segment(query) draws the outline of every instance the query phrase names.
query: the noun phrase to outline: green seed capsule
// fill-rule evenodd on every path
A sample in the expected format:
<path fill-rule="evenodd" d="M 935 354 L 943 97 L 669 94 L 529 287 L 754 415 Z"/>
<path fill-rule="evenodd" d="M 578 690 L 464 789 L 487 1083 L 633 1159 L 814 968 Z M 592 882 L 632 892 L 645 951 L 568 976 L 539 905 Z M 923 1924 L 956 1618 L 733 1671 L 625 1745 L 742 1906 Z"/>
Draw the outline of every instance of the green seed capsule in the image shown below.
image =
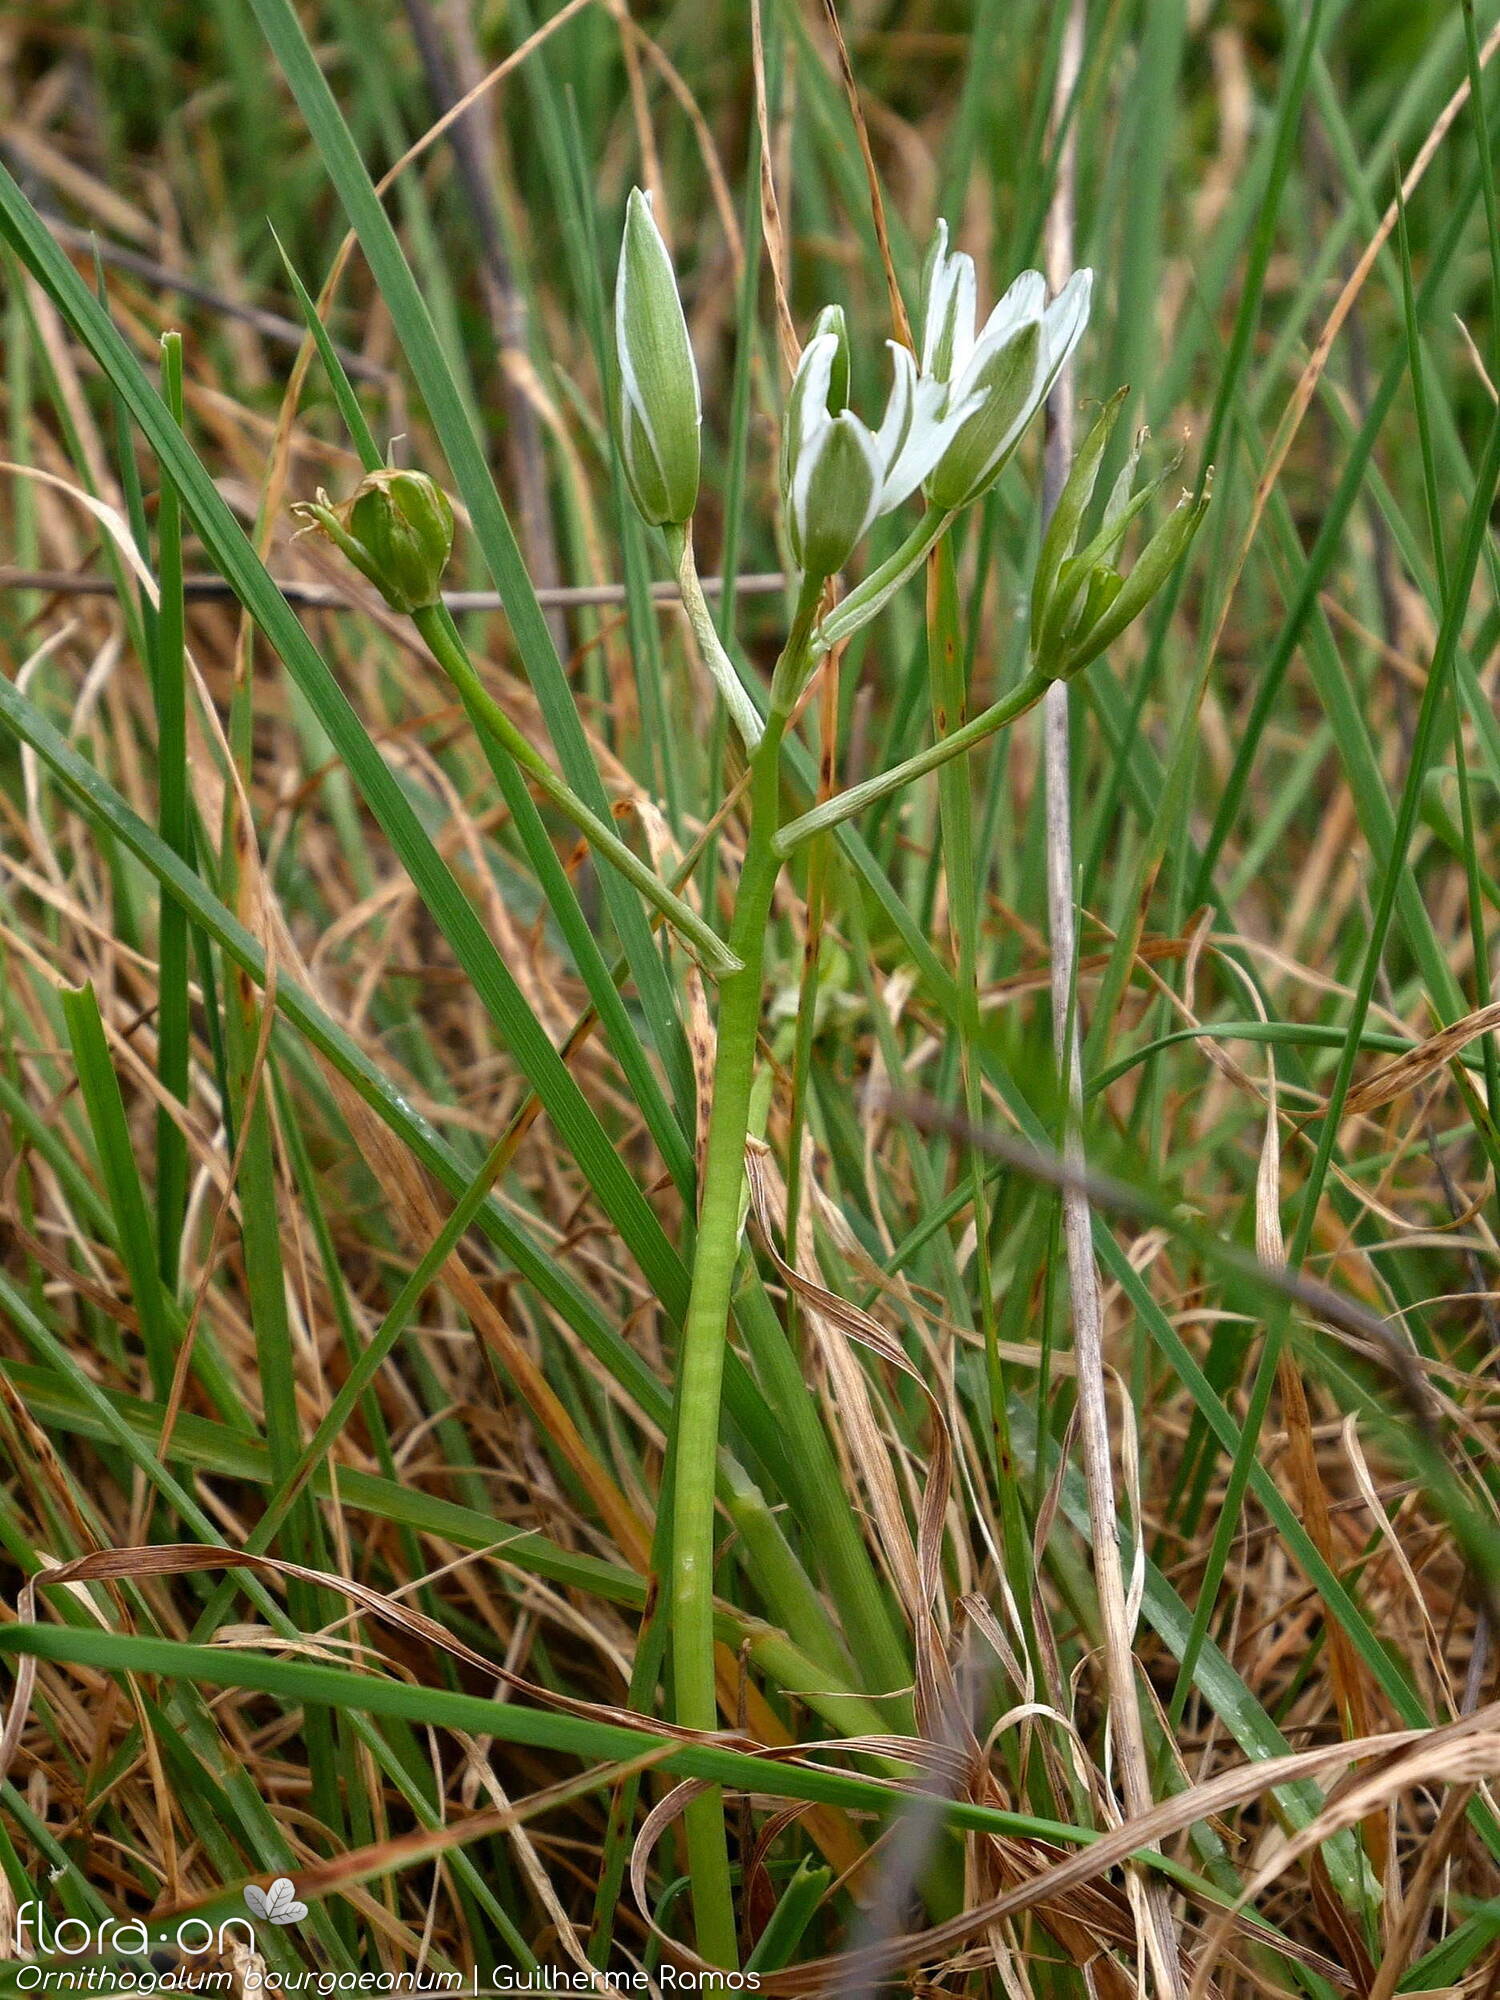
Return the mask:
<path fill-rule="evenodd" d="M 453 506 L 440 486 L 424 473 L 388 467 L 367 474 L 351 498 L 335 508 L 321 491 L 316 503 L 303 503 L 292 511 L 327 536 L 398 612 L 410 613 L 440 602 L 442 578 L 451 555 L 454 535 Z"/>
<path fill-rule="evenodd" d="M 1187 552 L 1207 509 L 1212 481 L 1211 467 L 1197 498 L 1187 494 L 1147 541 L 1133 567 L 1122 571 L 1116 557 L 1131 523 L 1143 512 L 1166 473 L 1132 493 L 1134 473 L 1147 433 L 1140 432 L 1111 491 L 1099 531 L 1081 552 L 1073 552 L 1094 491 L 1101 463 L 1128 393 L 1122 389 L 1109 401 L 1078 452 L 1059 498 L 1039 555 L 1032 591 L 1030 645 L 1034 664 L 1055 679 L 1068 679 L 1092 663 L 1146 608 Z"/>

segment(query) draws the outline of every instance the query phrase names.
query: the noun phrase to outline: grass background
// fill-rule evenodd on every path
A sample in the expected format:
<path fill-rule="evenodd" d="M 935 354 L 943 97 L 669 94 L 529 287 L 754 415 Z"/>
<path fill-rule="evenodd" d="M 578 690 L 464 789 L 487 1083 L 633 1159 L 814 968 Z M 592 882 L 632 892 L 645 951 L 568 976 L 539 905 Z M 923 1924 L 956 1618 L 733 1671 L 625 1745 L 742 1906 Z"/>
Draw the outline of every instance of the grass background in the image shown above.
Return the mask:
<path fill-rule="evenodd" d="M 766 1 L 758 93 L 749 8 L 245 2 L 124 11 L 65 0 L 6 21 L 2 744 L 0 1526 L 19 1744 L 0 1793 L 0 1864 L 11 1896 L 83 1917 L 238 1907 L 244 1881 L 294 1873 L 308 1923 L 258 1940 L 272 1970 L 656 1963 L 626 1860 L 672 1774 L 729 1785 L 746 1950 L 788 1990 L 847 1990 L 838 1972 L 780 1972 L 907 1923 L 951 1927 L 910 1957 L 942 1992 L 1118 1990 L 1142 1950 L 1126 1874 L 1045 1875 L 1116 1822 L 1055 1185 L 1010 1152 L 970 1152 L 964 1078 L 981 1079 L 984 1135 L 1057 1145 L 1039 728 L 1027 721 L 968 762 L 967 828 L 926 780 L 796 865 L 776 905 L 763 1047 L 772 1206 L 790 1177 L 800 1267 L 884 1327 L 937 1402 L 747 1258 L 737 1304 L 720 1463 L 723 1748 L 628 1731 L 663 1714 L 652 1542 L 671 1412 L 711 997 L 629 892 L 484 751 L 421 644 L 291 523 L 289 502 L 358 479 L 358 430 L 446 481 L 465 517 L 450 583 L 489 596 L 457 613 L 494 694 L 571 780 L 722 923 L 740 845 L 737 751 L 609 449 L 607 291 L 626 190 L 647 183 L 675 248 L 705 392 L 704 568 L 725 576 L 724 637 L 763 668 L 786 630 L 773 466 L 784 381 L 772 266 L 799 331 L 829 297 L 849 309 L 862 407 L 882 393 L 889 304 L 851 108 L 821 9 Z M 1089 4 L 1080 85 L 1054 120 L 1063 9 L 924 4 L 840 10 L 908 305 L 933 219 L 947 214 L 990 296 L 1039 256 L 1062 129 L 1078 147 L 1076 245 L 1099 279 L 1073 388 L 1084 415 L 1118 386 L 1190 483 L 1214 463 L 1215 504 L 1179 584 L 1071 693 L 1084 1065 L 1126 1559 L 1153 1785 L 1184 1952 L 1244 1888 L 1273 1933 L 1238 1933 L 1213 1975 L 1224 1990 L 1484 1990 L 1499 1926 L 1493 1698 L 1496 1062 L 1489 1030 L 1496 902 L 1496 197 L 1484 122 L 1460 95 L 1487 64 L 1493 13 L 1443 5 Z M 823 744 L 849 784 L 929 740 L 928 634 L 916 585 L 820 685 L 787 770 L 792 811 L 812 802 Z M 955 539 L 956 631 L 973 706 L 1024 670 L 1024 599 L 1039 532 L 1039 437 Z M 972 1660 L 984 1771 L 940 1772 L 955 1826 L 926 1850 L 892 1799 L 920 1647 Z M 1426 1735 L 1331 1829 L 1344 1741 L 1474 1716 L 1467 1757 Z M 956 1458 L 936 1615 L 914 1602 L 914 1536 L 942 1425 Z M 639 1853 L 649 1913 L 683 1936 L 682 1849 L 669 1825 Z M 297 287 L 321 288 L 358 230 L 325 314 L 360 414 L 304 343 Z M 474 113 L 372 192 L 459 91 L 525 48 Z M 954 1913 L 1022 1882 L 1044 1900 L 968 1937 Z M 1233 1771 L 1296 1750 L 1319 1757 L 1234 1793 Z M 739 1739 L 825 1748 L 751 1767 Z M 25 1579 L 82 1560 L 75 1582 L 20 1597 Z M 247 1547 L 297 1571 L 221 1565 Z"/>

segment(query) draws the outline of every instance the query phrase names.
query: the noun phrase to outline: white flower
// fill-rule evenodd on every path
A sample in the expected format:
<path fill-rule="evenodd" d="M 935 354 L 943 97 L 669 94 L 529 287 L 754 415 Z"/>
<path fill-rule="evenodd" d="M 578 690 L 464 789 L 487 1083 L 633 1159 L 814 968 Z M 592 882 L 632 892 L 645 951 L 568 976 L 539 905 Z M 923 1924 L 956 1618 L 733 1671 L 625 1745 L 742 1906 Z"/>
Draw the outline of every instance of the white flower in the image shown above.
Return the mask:
<path fill-rule="evenodd" d="M 827 577 L 839 571 L 878 514 L 884 468 L 873 433 L 852 411 L 834 407 L 831 395 L 835 366 L 840 357 L 838 335 L 829 332 L 816 335 L 803 351 L 789 400 L 785 503 L 788 531 L 795 560 L 805 574 Z"/>
<path fill-rule="evenodd" d="M 902 504 L 927 478 L 967 418 L 979 409 L 979 399 L 950 396 L 946 385 L 921 378 L 910 351 L 891 341 L 893 382 L 881 424 L 875 432 L 845 406 L 849 376 L 847 335 L 841 310 L 829 307 L 821 315 L 800 359 L 788 401 L 782 451 L 783 496 L 792 553 L 805 574 L 828 576 L 841 569 L 876 518 Z"/>
<path fill-rule="evenodd" d="M 922 382 L 944 388 L 946 412 L 966 410 L 925 485 L 931 502 L 953 512 L 977 499 L 997 477 L 1084 331 L 1090 310 L 1092 272 L 1077 271 L 1049 306 L 1044 278 L 1036 271 L 1023 272 L 1008 289 L 975 337 L 977 287 L 972 259 L 962 252 L 949 253 L 947 224 L 939 221 L 927 278 L 922 347 Z"/>
<path fill-rule="evenodd" d="M 887 514 L 924 484 L 966 420 L 980 409 L 982 396 L 949 393 L 946 384 L 920 373 L 909 349 L 893 340 L 887 343 L 892 355 L 893 386 L 876 441 L 885 470 L 878 513 Z"/>

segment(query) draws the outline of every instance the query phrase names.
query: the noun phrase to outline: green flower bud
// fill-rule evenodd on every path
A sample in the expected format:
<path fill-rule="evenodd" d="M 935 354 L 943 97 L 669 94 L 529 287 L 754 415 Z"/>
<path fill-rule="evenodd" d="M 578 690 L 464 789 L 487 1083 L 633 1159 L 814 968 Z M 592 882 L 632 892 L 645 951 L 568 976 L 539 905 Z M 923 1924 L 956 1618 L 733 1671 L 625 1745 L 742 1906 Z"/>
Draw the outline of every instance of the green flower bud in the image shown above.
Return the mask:
<path fill-rule="evenodd" d="M 636 188 L 629 197 L 615 293 L 616 342 L 620 375 L 618 437 L 627 483 L 637 509 L 649 524 L 681 525 L 693 514 L 699 487 L 701 411 L 697 373 L 670 257 L 652 215 L 649 196 Z"/>
<path fill-rule="evenodd" d="M 1044 535 L 1033 582 L 1031 619 L 1034 639 L 1048 627 L 1050 606 L 1056 595 L 1063 566 L 1073 552 L 1084 516 L 1093 495 L 1104 453 L 1129 391 L 1122 386 L 1108 402 L 1076 454 Z"/>
<path fill-rule="evenodd" d="M 1205 479 L 1203 491 L 1196 499 L 1186 493 L 1147 544 L 1133 568 L 1122 575 L 1102 564 L 1091 570 L 1081 614 L 1070 637 L 1064 672 L 1070 677 L 1092 663 L 1143 611 L 1167 581 L 1190 547 L 1209 505 L 1212 481 L 1211 470 Z M 1099 577 L 1099 569 L 1108 569 L 1105 577 Z"/>
<path fill-rule="evenodd" d="M 367 474 L 351 498 L 335 508 L 320 489 L 315 503 L 299 503 L 292 512 L 327 536 L 379 591 L 394 610 L 408 614 L 440 602 L 442 578 L 451 555 L 455 520 L 449 498 L 431 478 L 420 472 L 387 467 Z"/>

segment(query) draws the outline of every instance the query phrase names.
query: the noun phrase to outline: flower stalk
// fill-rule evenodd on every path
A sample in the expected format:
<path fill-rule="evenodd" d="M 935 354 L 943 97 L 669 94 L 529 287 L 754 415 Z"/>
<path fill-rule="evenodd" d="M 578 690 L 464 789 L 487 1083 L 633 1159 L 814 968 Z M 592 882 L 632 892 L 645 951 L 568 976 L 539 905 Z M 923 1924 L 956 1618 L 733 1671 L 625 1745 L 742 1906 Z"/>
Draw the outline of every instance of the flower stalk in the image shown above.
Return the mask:
<path fill-rule="evenodd" d="M 1043 697 L 1053 677 L 1034 668 L 1006 695 L 966 723 L 899 764 L 828 799 L 786 825 L 777 834 L 775 844 L 778 857 L 787 859 L 808 841 L 973 748 L 1035 706 Z"/>
<path fill-rule="evenodd" d="M 667 526 L 665 532 L 678 583 L 679 596 L 703 658 L 748 751 L 754 751 L 765 729 L 760 714 L 722 643 L 699 579 L 690 526 Z"/>
<path fill-rule="evenodd" d="M 813 660 L 811 638 L 822 583 L 805 583 L 793 626 L 773 676 L 769 714 L 750 763 L 750 823 L 728 944 L 740 968 L 719 981 L 717 1043 L 690 1297 L 679 1350 L 671 1589 L 674 1706 L 679 1723 L 707 1731 L 719 1726 L 714 1666 L 713 1585 L 715 1470 L 727 1325 L 739 1252 L 744 1165 L 762 1004 L 764 947 L 781 860 L 775 848 L 779 822 L 781 749 L 793 709 Z M 692 1862 L 695 1924 L 700 1953 L 723 1965 L 735 1962 L 736 1934 L 722 1802 L 716 1789 L 701 1793 L 687 1808 L 686 1833 Z"/>
<path fill-rule="evenodd" d="M 930 552 L 957 516 L 935 505 L 929 504 L 899 547 L 840 601 L 818 627 L 814 642 L 815 653 L 822 654 L 852 637 L 858 630 L 875 618 L 905 582 L 919 570 Z"/>

